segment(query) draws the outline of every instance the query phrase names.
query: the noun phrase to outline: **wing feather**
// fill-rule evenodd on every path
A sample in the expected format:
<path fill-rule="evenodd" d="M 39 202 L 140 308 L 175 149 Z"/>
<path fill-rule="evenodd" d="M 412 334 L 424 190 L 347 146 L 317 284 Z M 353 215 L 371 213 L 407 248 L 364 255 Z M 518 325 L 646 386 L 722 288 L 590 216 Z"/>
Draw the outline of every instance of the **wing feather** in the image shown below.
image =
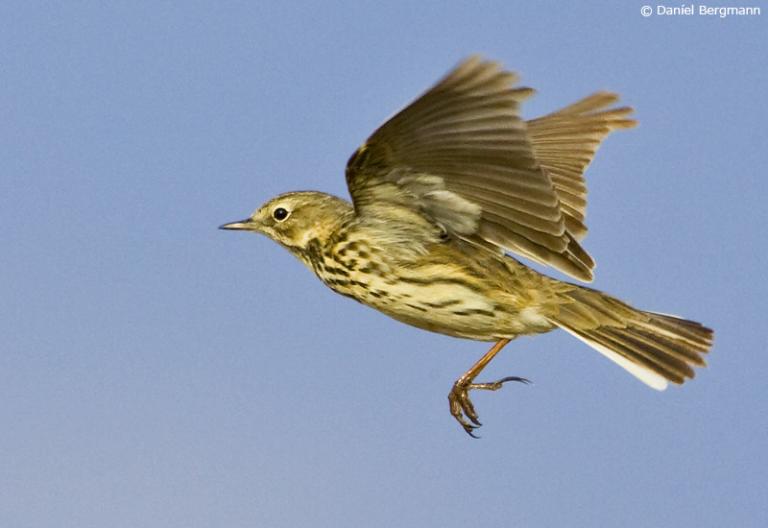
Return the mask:
<path fill-rule="evenodd" d="M 384 203 L 417 211 L 449 232 L 483 246 L 494 245 L 503 251 L 510 251 L 554 267 L 581 280 L 591 280 L 594 262 L 578 243 L 578 239 L 587 229 L 583 226 L 586 190 L 581 173 L 591 159 L 601 139 L 612 126 L 619 127 L 628 122 L 622 109 L 604 110 L 607 105 L 613 103 L 612 94 L 597 94 L 533 122 L 533 134 L 519 114 L 520 104 L 533 93 L 533 89 L 513 86 L 517 79 L 515 74 L 502 70 L 497 64 L 474 57 L 463 62 L 412 103 L 389 119 L 353 154 L 347 166 L 347 182 L 358 215 L 379 214 Z"/>
<path fill-rule="evenodd" d="M 587 187 L 583 175 L 605 137 L 613 130 L 634 127 L 637 122 L 629 117 L 633 110 L 628 107 L 605 109 L 618 101 L 618 95 L 610 92 L 597 92 L 562 109 L 542 117 L 528 121 L 528 132 L 537 158 L 542 166 L 548 173 L 561 203 L 567 229 L 578 241 L 586 237 L 587 229 L 585 224 Z"/>

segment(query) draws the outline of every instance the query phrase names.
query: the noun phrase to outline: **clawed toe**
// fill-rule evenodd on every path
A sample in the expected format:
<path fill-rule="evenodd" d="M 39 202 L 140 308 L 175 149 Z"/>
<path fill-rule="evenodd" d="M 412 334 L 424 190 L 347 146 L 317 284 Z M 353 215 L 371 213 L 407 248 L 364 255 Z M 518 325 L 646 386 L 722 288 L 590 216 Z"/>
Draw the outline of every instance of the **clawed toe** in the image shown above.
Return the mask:
<path fill-rule="evenodd" d="M 525 384 L 531 384 L 530 380 L 521 377 L 513 376 L 509 376 L 493 382 L 485 383 L 472 383 L 467 386 L 468 390 L 476 389 L 483 390 L 487 390 L 494 391 L 500 389 L 504 383 L 511 381 L 519 382 Z"/>
<path fill-rule="evenodd" d="M 478 438 L 473 431 L 482 425 L 479 421 L 473 405 L 469 397 L 469 386 L 456 383 L 452 389 L 448 396 L 450 407 L 450 411 L 452 415 L 469 435 L 475 438 Z"/>
<path fill-rule="evenodd" d="M 525 378 L 513 376 L 509 376 L 493 382 L 485 383 L 469 383 L 457 381 L 454 385 L 448 396 L 451 414 L 459 423 L 465 431 L 468 434 L 474 438 L 480 438 L 473 432 L 478 428 L 482 426 L 469 395 L 469 391 L 474 389 L 495 391 L 501 388 L 505 382 L 514 381 L 530 385 L 530 381 Z"/>

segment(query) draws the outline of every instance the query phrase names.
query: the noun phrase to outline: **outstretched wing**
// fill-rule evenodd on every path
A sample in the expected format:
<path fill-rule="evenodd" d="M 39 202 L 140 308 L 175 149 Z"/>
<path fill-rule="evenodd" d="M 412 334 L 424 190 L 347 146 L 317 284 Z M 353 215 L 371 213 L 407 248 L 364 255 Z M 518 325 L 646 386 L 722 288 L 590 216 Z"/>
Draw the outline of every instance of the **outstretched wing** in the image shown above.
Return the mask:
<path fill-rule="evenodd" d="M 525 123 L 519 115 L 520 103 L 534 92 L 528 88 L 513 88 L 516 75 L 502 70 L 497 64 L 474 57 L 462 63 L 420 97 L 381 126 L 348 161 L 346 179 L 358 215 L 374 214 L 375 209 L 383 205 L 397 205 L 417 210 L 457 236 L 505 249 L 554 267 L 580 280 L 591 281 L 594 262 L 567 229 L 560 199 L 548 173 L 537 160 Z"/>
<path fill-rule="evenodd" d="M 586 198 L 587 190 L 583 175 L 602 141 L 612 130 L 630 128 L 637 124 L 635 120 L 629 117 L 633 111 L 630 107 L 608 108 L 619 100 L 618 95 L 610 92 L 598 92 L 557 111 L 527 122 L 528 131 L 536 158 L 549 175 L 561 204 L 561 209 L 565 217 L 565 228 L 578 240 L 582 240 L 588 230 L 584 223 L 586 208 Z"/>

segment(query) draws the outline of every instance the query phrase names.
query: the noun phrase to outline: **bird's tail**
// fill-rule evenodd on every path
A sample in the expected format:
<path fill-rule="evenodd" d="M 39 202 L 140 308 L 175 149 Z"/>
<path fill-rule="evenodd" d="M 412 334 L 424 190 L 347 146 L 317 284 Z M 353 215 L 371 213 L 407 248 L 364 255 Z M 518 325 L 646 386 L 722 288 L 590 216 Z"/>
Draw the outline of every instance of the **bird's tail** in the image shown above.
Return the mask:
<path fill-rule="evenodd" d="M 575 336 L 597 350 L 654 389 L 664 390 L 669 381 L 679 384 L 695 376 L 693 368 L 706 365 L 703 355 L 707 353 L 713 343 L 713 331 L 696 322 L 668 315 L 638 310 L 621 301 L 596 290 L 577 286 L 568 295 L 573 301 L 561 305 L 559 313 L 551 318 L 551 322 Z"/>

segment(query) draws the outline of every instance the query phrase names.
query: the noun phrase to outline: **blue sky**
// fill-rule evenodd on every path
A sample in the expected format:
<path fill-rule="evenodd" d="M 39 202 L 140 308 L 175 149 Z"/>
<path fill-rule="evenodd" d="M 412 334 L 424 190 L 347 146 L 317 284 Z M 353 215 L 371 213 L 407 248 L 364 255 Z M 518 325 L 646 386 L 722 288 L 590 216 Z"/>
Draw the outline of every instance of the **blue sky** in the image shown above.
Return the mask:
<path fill-rule="evenodd" d="M 640 16 L 641 2 L 575 2 L 388 3 L 346 3 L 68 3 L 4 2 L 0 9 L 0 212 L 3 248 L 0 270 L 0 525 L 9 527 L 408 526 L 765 526 L 768 521 L 767 466 L 766 212 L 766 17 Z M 346 196 L 343 169 L 347 158 L 377 125 L 472 52 L 500 60 L 539 92 L 524 108 L 526 117 L 538 116 L 599 89 L 617 90 L 636 111 L 640 127 L 610 136 L 587 175 L 590 193 L 586 247 L 598 262 L 595 285 L 640 307 L 699 319 L 717 330 L 709 367 L 688 385 L 657 394 L 562 331 L 514 342 L 486 370 L 487 379 L 522 374 L 535 382 L 474 398 L 485 425 L 477 442 L 463 433 L 448 414 L 446 396 L 451 384 L 488 346 L 415 330 L 330 292 L 283 249 L 259 236 L 217 231 L 217 225 L 244 217 L 274 193 L 310 188 Z"/>

